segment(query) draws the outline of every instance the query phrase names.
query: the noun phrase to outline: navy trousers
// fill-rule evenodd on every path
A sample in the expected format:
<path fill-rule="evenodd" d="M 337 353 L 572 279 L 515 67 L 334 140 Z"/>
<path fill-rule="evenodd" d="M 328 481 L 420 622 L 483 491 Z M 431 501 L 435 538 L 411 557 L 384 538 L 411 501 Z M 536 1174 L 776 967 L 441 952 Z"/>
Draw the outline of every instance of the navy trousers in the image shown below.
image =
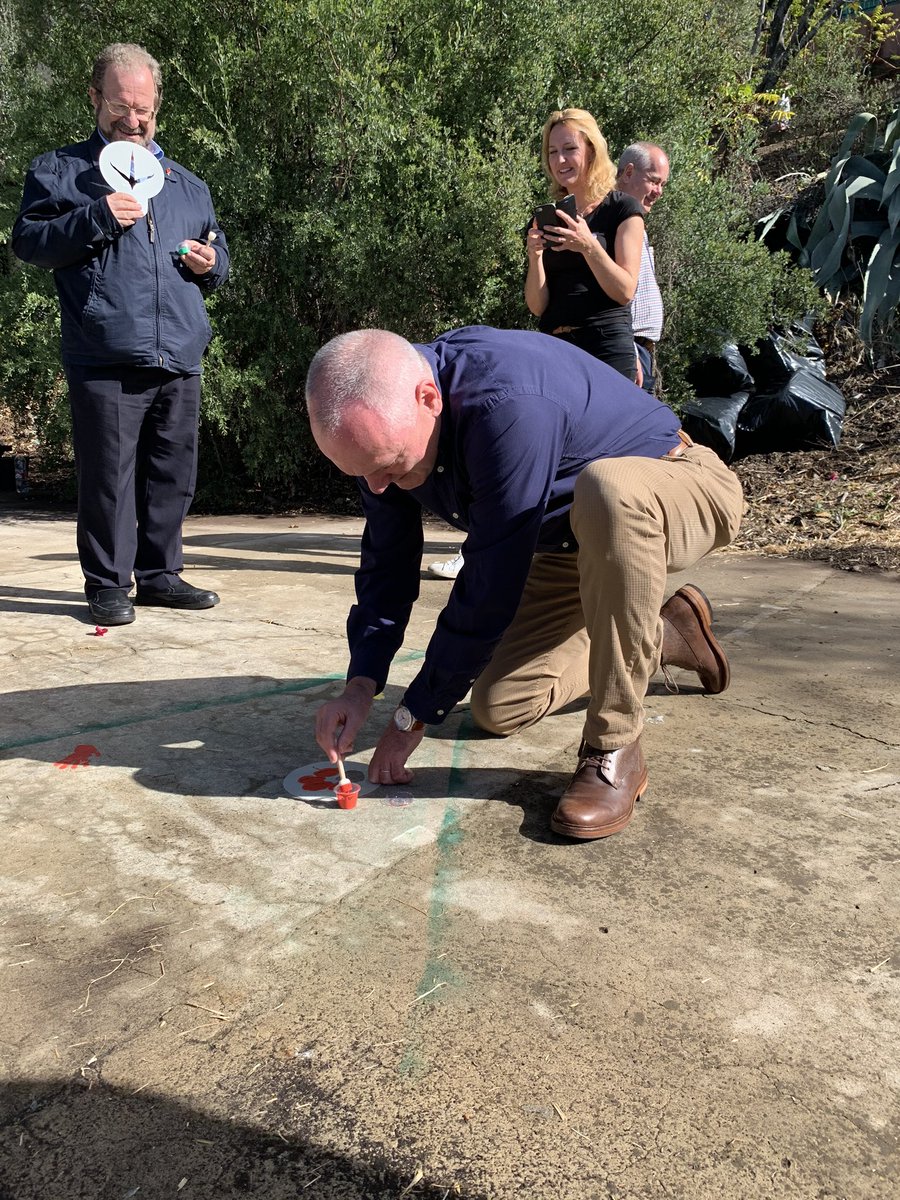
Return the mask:
<path fill-rule="evenodd" d="M 140 587 L 163 589 L 173 584 L 183 567 L 182 525 L 193 497 L 196 481 L 200 375 L 175 375 L 160 369 L 131 367 L 89 367 L 66 365 L 78 486 L 77 544 L 87 595 L 104 588 L 130 588 L 133 576 Z"/>

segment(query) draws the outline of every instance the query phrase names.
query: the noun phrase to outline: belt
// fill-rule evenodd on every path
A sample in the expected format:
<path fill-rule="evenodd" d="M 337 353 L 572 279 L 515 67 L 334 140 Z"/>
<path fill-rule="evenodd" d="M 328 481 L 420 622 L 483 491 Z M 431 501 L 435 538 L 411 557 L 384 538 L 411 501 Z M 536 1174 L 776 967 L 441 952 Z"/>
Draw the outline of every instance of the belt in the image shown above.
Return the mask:
<path fill-rule="evenodd" d="M 580 330 L 583 326 L 573 325 L 562 325 L 552 330 L 552 335 L 555 336 Z"/>
<path fill-rule="evenodd" d="M 635 336 L 633 341 L 637 344 L 652 352 L 655 348 L 656 343 L 650 339 L 642 336 Z"/>
<path fill-rule="evenodd" d="M 678 433 L 679 443 L 660 457 L 667 459 L 675 459 L 683 456 L 686 448 L 692 447 L 694 444 L 692 440 L 683 430 L 679 429 Z"/>

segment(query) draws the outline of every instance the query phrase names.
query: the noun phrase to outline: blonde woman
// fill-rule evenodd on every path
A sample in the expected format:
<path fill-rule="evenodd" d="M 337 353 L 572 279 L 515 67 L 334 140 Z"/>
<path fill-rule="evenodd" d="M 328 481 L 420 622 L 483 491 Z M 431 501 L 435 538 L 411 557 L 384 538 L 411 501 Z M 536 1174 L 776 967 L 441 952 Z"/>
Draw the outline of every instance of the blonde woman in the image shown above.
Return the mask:
<path fill-rule="evenodd" d="M 557 203 L 570 194 L 575 197 L 575 217 L 558 208 L 554 224 L 540 228 L 535 218 L 527 233 L 528 267 L 524 297 L 531 312 L 538 317 L 540 330 L 573 343 L 634 381 L 637 375 L 630 307 L 639 274 L 644 228 L 644 213 L 637 200 L 614 189 L 616 174 L 605 140 L 592 115 L 583 109 L 569 108 L 551 113 L 542 132 L 542 165 L 551 185 L 551 196 Z"/>

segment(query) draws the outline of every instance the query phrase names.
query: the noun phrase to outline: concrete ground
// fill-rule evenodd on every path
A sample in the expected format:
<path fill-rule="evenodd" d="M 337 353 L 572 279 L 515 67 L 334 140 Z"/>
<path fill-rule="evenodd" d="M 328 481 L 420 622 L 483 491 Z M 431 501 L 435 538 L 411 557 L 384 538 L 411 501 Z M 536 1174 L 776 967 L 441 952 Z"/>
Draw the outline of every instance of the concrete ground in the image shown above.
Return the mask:
<path fill-rule="evenodd" d="M 353 813 L 289 797 L 282 780 L 299 766 L 322 759 L 311 732 L 316 706 L 340 688 L 360 522 L 334 519 L 207 518 L 186 525 L 187 577 L 222 593 L 219 607 L 197 615 L 139 608 L 137 623 L 97 637 L 85 614 L 71 518 L 7 508 L 0 515 L 0 632 L 6 652 L 0 716 L 3 863 L 0 867 L 0 1200 L 286 1197 L 532 1200 L 897 1197 L 900 1100 L 900 584 L 896 576 L 844 573 L 823 565 L 719 553 L 691 574 L 711 598 L 734 678 L 722 697 L 652 687 L 645 740 L 651 783 L 628 830 L 605 841 L 572 845 L 547 834 L 547 818 L 572 769 L 582 715 L 567 712 L 508 742 L 479 736 L 462 707 L 419 748 L 413 785 L 364 797 Z M 359 760 L 416 670 L 449 584 L 423 576 L 421 601 Z M 425 559 L 449 556 L 454 535 L 432 528 Z"/>

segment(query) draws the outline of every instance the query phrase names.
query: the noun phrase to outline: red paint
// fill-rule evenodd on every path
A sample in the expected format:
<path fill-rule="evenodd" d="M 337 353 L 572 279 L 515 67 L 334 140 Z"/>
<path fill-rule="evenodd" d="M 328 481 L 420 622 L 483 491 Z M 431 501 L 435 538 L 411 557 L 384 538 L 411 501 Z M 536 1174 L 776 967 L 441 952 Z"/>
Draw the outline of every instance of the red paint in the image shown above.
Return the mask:
<path fill-rule="evenodd" d="M 91 745 L 78 745 L 69 756 L 53 764 L 59 769 L 74 769 L 78 767 L 87 767 L 91 765 L 91 758 L 101 756 L 101 752 L 95 747 Z"/>
<path fill-rule="evenodd" d="M 313 774 L 301 777 L 299 781 L 301 786 L 307 791 L 332 791 L 339 776 L 339 772 L 336 765 L 326 767 L 320 768 Z"/>
<path fill-rule="evenodd" d="M 108 629 L 103 627 L 95 626 L 94 636 L 101 637 L 105 635 L 108 631 Z"/>
<path fill-rule="evenodd" d="M 356 807 L 360 789 L 360 785 L 348 782 L 337 786 L 335 793 L 335 798 L 340 809 L 352 809 Z"/>

